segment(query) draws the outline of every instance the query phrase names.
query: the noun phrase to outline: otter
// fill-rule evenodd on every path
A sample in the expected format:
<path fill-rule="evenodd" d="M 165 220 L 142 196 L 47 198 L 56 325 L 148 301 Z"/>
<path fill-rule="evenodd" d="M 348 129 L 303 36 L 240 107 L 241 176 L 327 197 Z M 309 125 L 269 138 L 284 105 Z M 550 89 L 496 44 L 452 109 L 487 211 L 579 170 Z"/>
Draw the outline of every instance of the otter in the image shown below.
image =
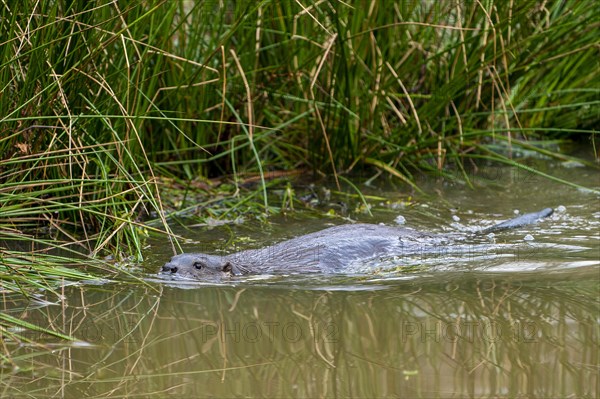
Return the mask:
<path fill-rule="evenodd" d="M 363 262 L 379 257 L 399 256 L 426 250 L 430 247 L 432 251 L 442 245 L 448 245 L 448 241 L 452 241 L 452 237 L 446 234 L 432 234 L 418 231 L 408 228 L 371 224 L 348 224 L 336 226 L 281 242 L 271 246 L 253 250 L 246 250 L 227 255 L 214 255 L 202 253 L 185 253 L 174 256 L 162 268 L 162 272 L 186 278 L 212 280 L 250 274 L 293 273 L 341 273 L 357 262 Z M 540 219 L 550 216 L 554 209 L 547 208 L 541 211 L 526 214 L 482 230 L 478 234 L 487 234 L 491 232 L 518 227 L 534 223 Z"/>

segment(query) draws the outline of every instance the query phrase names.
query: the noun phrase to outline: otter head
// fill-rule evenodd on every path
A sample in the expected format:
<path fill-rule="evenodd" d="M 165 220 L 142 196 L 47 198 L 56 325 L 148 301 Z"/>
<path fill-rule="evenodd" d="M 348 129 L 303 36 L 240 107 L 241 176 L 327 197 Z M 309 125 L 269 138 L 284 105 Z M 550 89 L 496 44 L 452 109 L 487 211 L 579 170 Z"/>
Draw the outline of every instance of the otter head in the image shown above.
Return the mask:
<path fill-rule="evenodd" d="M 234 275 L 234 266 L 222 256 L 211 255 L 200 253 L 185 253 L 174 256 L 161 268 L 163 273 L 168 273 L 182 277 L 200 280 L 209 279 L 218 279 L 226 277 L 230 277 Z"/>

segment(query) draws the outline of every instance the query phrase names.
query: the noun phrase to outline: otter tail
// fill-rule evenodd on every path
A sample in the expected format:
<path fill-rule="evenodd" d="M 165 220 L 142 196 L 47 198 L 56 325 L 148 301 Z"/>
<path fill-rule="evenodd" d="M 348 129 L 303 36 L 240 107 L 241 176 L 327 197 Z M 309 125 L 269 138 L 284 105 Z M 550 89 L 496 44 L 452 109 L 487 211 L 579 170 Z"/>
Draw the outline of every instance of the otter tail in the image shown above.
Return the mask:
<path fill-rule="evenodd" d="M 554 210 L 551 208 L 546 208 L 538 212 L 530 213 L 525 214 L 482 230 L 481 233 L 485 234 L 496 231 L 520 227 L 526 225 L 532 224 L 536 222 L 540 219 L 545 218 L 553 214 Z"/>

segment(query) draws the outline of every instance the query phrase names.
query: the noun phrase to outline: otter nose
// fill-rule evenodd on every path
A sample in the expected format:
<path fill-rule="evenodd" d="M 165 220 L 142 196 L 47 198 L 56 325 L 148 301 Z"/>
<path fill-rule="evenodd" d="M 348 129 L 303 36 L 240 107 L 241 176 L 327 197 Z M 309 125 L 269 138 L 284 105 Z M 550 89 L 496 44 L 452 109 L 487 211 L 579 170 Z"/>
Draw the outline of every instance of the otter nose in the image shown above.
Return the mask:
<path fill-rule="evenodd" d="M 167 272 L 176 273 L 178 269 L 176 266 L 169 264 L 171 263 L 166 263 L 162 268 L 163 273 L 164 272 Z"/>

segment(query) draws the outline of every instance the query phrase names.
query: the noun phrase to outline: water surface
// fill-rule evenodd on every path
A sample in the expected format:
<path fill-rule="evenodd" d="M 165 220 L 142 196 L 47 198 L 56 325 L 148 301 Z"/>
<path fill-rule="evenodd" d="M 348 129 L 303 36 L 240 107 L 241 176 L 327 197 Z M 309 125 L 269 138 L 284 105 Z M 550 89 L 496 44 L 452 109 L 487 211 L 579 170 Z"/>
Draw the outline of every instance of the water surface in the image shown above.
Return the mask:
<path fill-rule="evenodd" d="M 562 205 L 565 209 L 537 225 L 496 234 L 491 241 L 473 241 L 481 246 L 417 255 L 380 264 L 355 275 L 259 276 L 215 284 L 164 280 L 154 274 L 171 254 L 167 244 L 158 240 L 149 242 L 146 285 L 128 281 L 64 287 L 64 300 L 52 303 L 33 301 L 5 298 L 5 312 L 36 324 L 55 327 L 80 339 L 72 344 L 29 331 L 27 335 L 44 346 L 10 343 L 12 357 L 1 370 L 1 397 L 262 397 L 505 397 L 597 397 L 599 389 L 600 274 L 600 214 L 598 194 L 566 187 L 531 175 L 520 175 L 511 169 L 496 169 L 476 182 L 477 190 L 431 180 L 420 182 L 430 196 L 418 197 L 414 206 L 401 206 L 407 195 L 393 186 L 365 188 L 365 192 L 388 200 L 372 201 L 374 216 L 351 212 L 347 217 L 365 222 L 393 222 L 398 215 L 404 216 L 407 226 L 434 232 L 464 234 L 514 216 L 514 210 L 529 212 Z M 301 214 L 273 217 L 268 227 L 252 221 L 239 226 L 203 227 L 179 231 L 189 238 L 184 250 L 231 251 L 230 242 L 243 249 L 255 248 L 345 221 L 339 219 L 307 217 Z M 584 168 L 554 170 L 563 177 L 600 189 L 598 172 Z"/>

